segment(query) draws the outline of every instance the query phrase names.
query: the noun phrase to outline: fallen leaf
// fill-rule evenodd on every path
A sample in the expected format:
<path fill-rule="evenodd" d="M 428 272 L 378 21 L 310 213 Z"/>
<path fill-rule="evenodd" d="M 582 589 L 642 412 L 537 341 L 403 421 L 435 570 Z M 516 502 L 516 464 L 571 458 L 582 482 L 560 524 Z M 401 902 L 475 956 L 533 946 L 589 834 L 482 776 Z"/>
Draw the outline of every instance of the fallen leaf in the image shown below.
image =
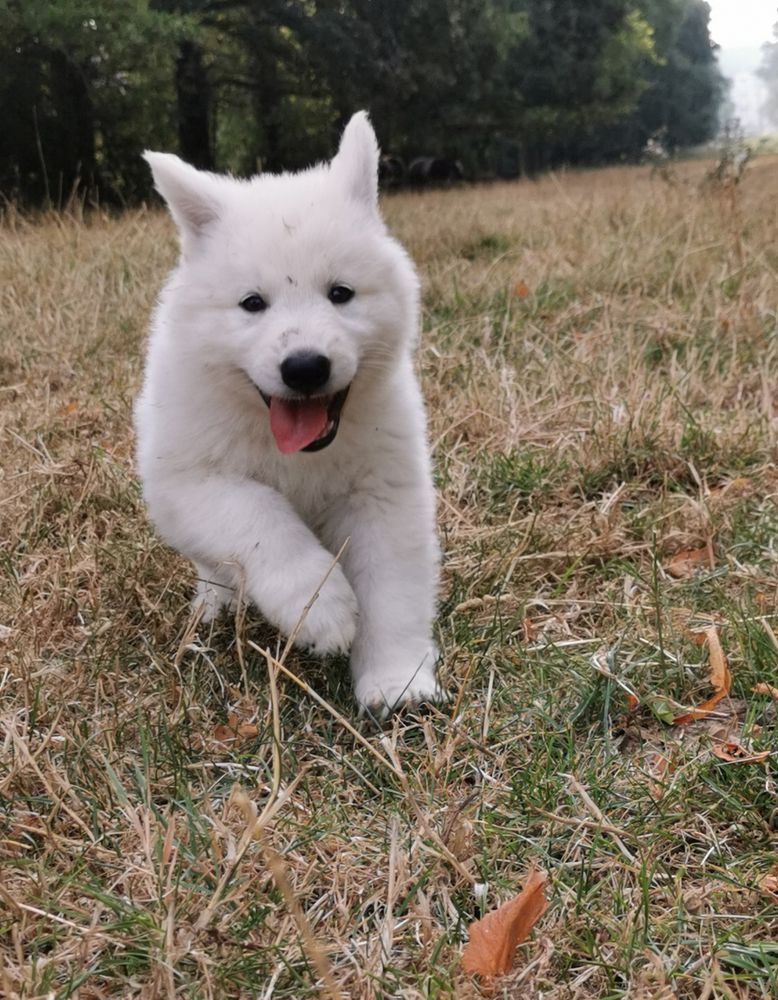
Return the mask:
<path fill-rule="evenodd" d="M 706 718 L 719 702 L 726 696 L 726 692 L 722 690 L 718 692 L 698 706 L 681 715 L 677 716 L 672 719 L 672 724 L 677 725 L 683 725 L 701 719 Z"/>
<path fill-rule="evenodd" d="M 731 687 L 731 676 L 720 642 L 715 625 L 705 629 L 705 637 L 709 652 L 710 682 L 715 691 L 714 695 L 695 708 L 674 718 L 672 723 L 679 725 L 702 718 L 706 717 L 721 700 L 728 695 Z"/>
<path fill-rule="evenodd" d="M 649 781 L 649 792 L 653 799 L 658 800 L 663 796 L 665 790 L 664 783 L 664 779 L 669 769 L 672 773 L 671 761 L 669 757 L 657 752 L 653 756 L 649 772 L 652 780 Z"/>
<path fill-rule="evenodd" d="M 697 571 L 703 568 L 713 568 L 714 563 L 713 558 L 712 546 L 707 546 L 692 550 L 682 550 L 663 562 L 664 569 L 672 576 L 679 579 L 692 577 Z"/>
<path fill-rule="evenodd" d="M 715 497 L 724 495 L 731 492 L 737 494 L 741 494 L 748 491 L 751 485 L 749 478 L 740 476 L 733 479 L 727 482 L 711 488 L 709 492 L 711 496 Z"/>
<path fill-rule="evenodd" d="M 686 911 L 691 914 L 698 914 L 703 910 L 706 899 L 706 889 L 696 887 L 685 890 L 682 895 L 683 904 Z"/>
<path fill-rule="evenodd" d="M 760 763 L 770 756 L 770 751 L 751 752 L 741 744 L 731 741 L 727 741 L 712 747 L 712 753 L 719 759 L 728 763 Z"/>
<path fill-rule="evenodd" d="M 710 682 L 715 691 L 723 690 L 725 694 L 729 692 L 731 685 L 731 676 L 720 642 L 716 628 L 711 625 L 705 632 L 709 652 L 710 664 Z"/>
<path fill-rule="evenodd" d="M 457 860 L 464 861 L 471 857 L 473 853 L 473 824 L 466 814 L 466 808 L 470 801 L 466 799 L 463 803 L 456 803 L 449 806 L 446 811 L 446 816 L 441 833 L 441 839 Z"/>
<path fill-rule="evenodd" d="M 228 717 L 227 725 L 216 725 L 212 732 L 213 738 L 222 743 L 226 743 L 230 744 L 258 736 L 258 726 L 243 721 L 232 711 Z"/>
<path fill-rule="evenodd" d="M 516 281 L 511 288 L 511 294 L 515 297 L 522 299 L 528 297 L 530 290 L 524 281 Z"/>
<path fill-rule="evenodd" d="M 772 894 L 778 894 L 778 874 L 771 872 L 762 877 L 757 884 L 762 890 Z"/>
<path fill-rule="evenodd" d="M 479 975 L 483 977 L 494 977 L 507 973 L 513 965 L 517 946 L 526 939 L 530 931 L 548 906 L 545 892 L 547 875 L 534 869 L 529 875 L 520 894 L 469 926 L 469 940 L 462 953 L 461 966 L 466 973 Z"/>
<path fill-rule="evenodd" d="M 774 700 L 778 702 L 778 689 L 764 682 L 759 682 L 752 688 L 752 692 L 758 694 L 767 695 Z"/>
<path fill-rule="evenodd" d="M 671 610 L 671 619 L 674 630 L 680 634 L 689 641 L 699 646 L 705 645 L 706 641 L 705 630 L 718 623 L 716 617 L 708 613 L 694 613 L 691 609 L 680 607 Z"/>

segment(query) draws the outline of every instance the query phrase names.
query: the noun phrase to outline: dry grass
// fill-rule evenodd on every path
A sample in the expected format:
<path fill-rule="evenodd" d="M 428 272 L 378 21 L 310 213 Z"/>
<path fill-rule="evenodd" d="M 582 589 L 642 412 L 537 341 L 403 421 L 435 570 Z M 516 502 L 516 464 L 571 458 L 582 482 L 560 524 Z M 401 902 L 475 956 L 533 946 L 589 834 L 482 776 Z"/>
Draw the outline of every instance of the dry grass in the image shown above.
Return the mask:
<path fill-rule="evenodd" d="M 131 461 L 130 413 L 147 314 L 176 248 L 171 226 L 160 212 L 90 220 L 6 218 L 0 233 L 0 417 L 2 429 L 0 628 L 0 993 L 8 997 L 434 997 L 478 995 L 457 964 L 468 922 L 514 893 L 532 863 L 550 873 L 551 907 L 497 995 L 555 998 L 770 997 L 778 991 L 778 897 L 763 880 L 776 863 L 775 763 L 726 765 L 710 752 L 723 737 L 778 754 L 776 712 L 754 683 L 778 684 L 776 609 L 778 159 L 753 162 L 735 196 L 699 184 L 704 166 L 689 165 L 672 186 L 636 168 L 553 176 L 542 181 L 391 198 L 386 207 L 392 226 L 418 260 L 425 280 L 425 334 L 420 360 L 430 410 L 446 556 L 440 620 L 445 679 L 458 696 L 450 713 L 396 720 L 382 733 L 347 728 L 355 719 L 344 665 L 289 658 L 326 705 L 280 676 L 277 760 L 266 658 L 248 642 L 277 651 L 277 639 L 253 616 L 207 629 L 188 619 L 189 568 L 155 539 L 144 518 Z M 712 718 L 685 728 L 661 720 L 707 696 L 705 657 L 682 623 L 716 620 L 735 684 Z M 711 545 L 715 560 L 690 579 L 672 579 L 661 563 L 676 551 Z M 636 692 L 641 704 L 629 712 L 624 688 Z"/>

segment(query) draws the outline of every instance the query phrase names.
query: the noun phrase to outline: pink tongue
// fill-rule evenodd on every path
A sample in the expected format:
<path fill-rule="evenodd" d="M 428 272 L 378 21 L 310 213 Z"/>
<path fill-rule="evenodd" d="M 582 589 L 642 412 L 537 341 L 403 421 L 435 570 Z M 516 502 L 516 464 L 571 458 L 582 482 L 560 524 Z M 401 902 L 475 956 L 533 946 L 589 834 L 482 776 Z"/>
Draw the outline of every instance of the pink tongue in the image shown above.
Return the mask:
<path fill-rule="evenodd" d="M 280 453 L 289 454 L 300 450 L 322 435 L 326 429 L 328 424 L 327 405 L 328 400 L 324 398 L 305 400 L 289 400 L 273 396 L 270 403 L 270 427 Z"/>

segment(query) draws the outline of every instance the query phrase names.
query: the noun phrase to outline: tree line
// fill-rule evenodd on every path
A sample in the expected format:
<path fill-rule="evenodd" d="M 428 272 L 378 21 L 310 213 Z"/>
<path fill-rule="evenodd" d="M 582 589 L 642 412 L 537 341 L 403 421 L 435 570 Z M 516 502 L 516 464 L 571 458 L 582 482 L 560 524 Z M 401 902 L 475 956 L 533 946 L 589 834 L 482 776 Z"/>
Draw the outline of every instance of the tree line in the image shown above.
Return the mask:
<path fill-rule="evenodd" d="M 126 205 L 148 195 L 151 181 L 138 153 L 144 148 L 173 150 L 200 167 L 244 173 L 300 167 L 330 154 L 340 128 L 356 108 L 369 108 L 383 149 L 401 159 L 432 155 L 462 162 L 465 177 L 518 176 L 563 164 L 586 164 L 638 158 L 652 136 L 670 150 L 702 142 L 714 136 L 724 86 L 709 33 L 709 6 L 702 0 L 391 0 L 31 0 L 0 0 L 0 194 L 27 203 L 63 204 L 72 194 Z"/>

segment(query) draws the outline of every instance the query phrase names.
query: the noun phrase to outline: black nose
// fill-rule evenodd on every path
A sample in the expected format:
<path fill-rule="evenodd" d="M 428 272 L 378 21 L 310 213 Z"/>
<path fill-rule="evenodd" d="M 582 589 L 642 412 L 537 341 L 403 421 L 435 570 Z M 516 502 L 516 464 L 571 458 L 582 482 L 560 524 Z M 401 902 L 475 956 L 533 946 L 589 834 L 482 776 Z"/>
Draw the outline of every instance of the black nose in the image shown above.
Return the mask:
<path fill-rule="evenodd" d="M 312 393 L 324 386 L 330 376 L 331 366 L 329 358 L 323 355 L 310 352 L 300 352 L 289 355 L 281 364 L 280 368 L 282 379 L 287 386 L 296 391 L 306 393 Z"/>

